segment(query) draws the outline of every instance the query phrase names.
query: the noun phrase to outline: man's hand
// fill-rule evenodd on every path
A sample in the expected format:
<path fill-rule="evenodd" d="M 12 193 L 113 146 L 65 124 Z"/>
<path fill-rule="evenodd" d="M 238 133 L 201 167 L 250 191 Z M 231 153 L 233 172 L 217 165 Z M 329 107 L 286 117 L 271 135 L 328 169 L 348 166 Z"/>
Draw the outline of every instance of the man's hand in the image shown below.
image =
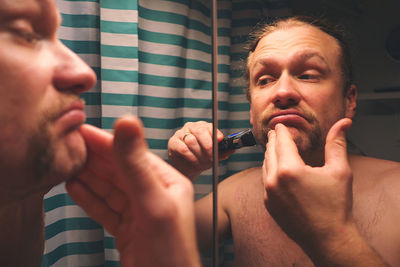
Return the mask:
<path fill-rule="evenodd" d="M 340 120 L 333 125 L 327 135 L 325 149 L 325 166 L 312 168 L 305 164 L 300 155 L 288 129 L 283 124 L 277 124 L 274 130 L 269 132 L 264 164 L 262 169 L 265 188 L 265 206 L 271 215 L 285 233 L 300 246 L 309 256 L 316 266 L 386 266 L 382 259 L 366 242 L 359 233 L 354 221 L 352 211 L 353 200 L 352 195 L 352 171 L 348 162 L 347 157 L 345 133 L 351 125 L 351 120 L 347 118 Z"/>
<path fill-rule="evenodd" d="M 179 129 L 169 140 L 168 145 L 168 154 L 170 163 L 177 169 L 193 181 L 204 171 L 212 167 L 212 124 L 204 121 L 199 121 L 197 122 L 189 122 L 185 124 L 183 128 Z M 221 159 L 226 159 L 235 151 L 227 151 L 218 156 Z M 224 135 L 218 129 L 217 134 L 217 138 L 218 142 L 222 141 Z"/>
<path fill-rule="evenodd" d="M 345 135 L 344 130 L 348 128 L 352 122 L 348 119 L 344 119 L 336 123 L 329 132 L 327 137 L 325 159 L 325 166 L 314 168 L 305 164 L 300 155 L 288 129 L 282 124 L 276 125 L 275 129 L 269 132 L 267 148 L 263 169 L 263 175 L 266 192 L 265 199 L 265 205 L 270 213 L 285 232 L 298 243 L 319 241 L 313 239 L 321 237 L 325 238 L 338 233 L 333 231 L 340 231 L 341 227 L 352 221 L 352 173 L 347 158 Z"/>
<path fill-rule="evenodd" d="M 117 248 L 120 252 L 121 266 L 200 266 L 199 256 L 196 244 L 194 216 L 193 187 L 189 180 L 161 159 L 149 151 L 145 142 L 141 122 L 136 118 L 131 117 L 118 120 L 115 126 L 115 136 L 89 125 L 82 126 L 80 131 L 87 144 L 88 150 L 88 162 L 78 178 L 67 182 L 67 189 L 74 201 L 81 206 L 95 220 L 102 224 L 108 232 L 115 236 Z"/>

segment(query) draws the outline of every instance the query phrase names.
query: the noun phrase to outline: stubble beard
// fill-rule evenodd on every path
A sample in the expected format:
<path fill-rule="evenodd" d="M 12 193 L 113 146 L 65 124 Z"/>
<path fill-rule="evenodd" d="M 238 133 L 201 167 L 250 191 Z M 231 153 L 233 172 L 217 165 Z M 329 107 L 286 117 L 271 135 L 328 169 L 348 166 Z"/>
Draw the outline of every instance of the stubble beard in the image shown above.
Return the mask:
<path fill-rule="evenodd" d="M 51 124 L 54 118 L 54 114 L 58 114 L 58 112 L 48 112 L 43 117 L 43 119 L 38 124 L 38 129 L 31 136 L 28 147 L 26 157 L 29 165 L 28 169 L 32 170 L 32 174 L 33 182 L 42 187 L 46 187 L 50 188 L 72 177 L 76 176 L 83 167 L 85 159 L 76 162 L 76 158 L 71 160 L 75 163 L 67 169 L 64 166 L 63 162 L 57 162 L 57 158 L 56 153 L 58 145 L 57 142 L 56 137 L 52 136 L 51 131 Z"/>
<path fill-rule="evenodd" d="M 313 115 L 308 117 L 311 125 L 311 130 L 305 135 L 299 135 L 295 136 L 293 140 L 297 147 L 299 153 L 305 163 L 312 166 L 319 166 L 323 165 L 324 159 L 324 155 L 323 153 L 325 144 L 325 140 L 323 137 L 322 129 L 319 122 Z M 260 138 L 261 143 L 265 146 L 268 141 L 268 131 L 274 130 L 269 127 L 262 125 L 260 132 Z M 298 131 L 302 131 L 299 128 Z"/>

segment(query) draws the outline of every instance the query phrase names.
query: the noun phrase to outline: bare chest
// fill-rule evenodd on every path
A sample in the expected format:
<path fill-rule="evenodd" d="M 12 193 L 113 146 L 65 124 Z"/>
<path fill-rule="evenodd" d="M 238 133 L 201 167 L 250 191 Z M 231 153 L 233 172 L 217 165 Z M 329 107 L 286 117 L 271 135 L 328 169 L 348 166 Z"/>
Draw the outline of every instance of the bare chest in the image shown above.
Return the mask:
<path fill-rule="evenodd" d="M 263 204 L 263 198 L 262 185 L 259 190 L 254 190 L 238 189 L 233 197 L 235 203 L 234 207 L 230 212 L 231 225 L 234 242 L 235 260 L 235 266 L 314 266 L 309 258 L 296 243 L 291 240 L 280 228 L 268 213 Z M 354 198 L 354 215 L 361 234 L 363 235 L 367 242 L 377 250 L 382 256 L 390 261 L 391 254 L 398 250 L 395 245 L 392 252 L 388 251 L 387 243 L 399 244 L 393 235 L 385 235 L 385 222 L 388 221 L 388 213 L 382 204 L 383 200 L 378 197 L 367 203 L 362 199 Z"/>
<path fill-rule="evenodd" d="M 263 201 L 262 194 L 258 193 L 250 195 L 244 191 L 239 189 L 235 196 L 237 207 L 232 210 L 233 214 L 230 214 L 235 256 L 235 266 L 288 266 L 292 267 L 297 266 L 313 266 L 312 262 L 296 243 L 291 240 L 287 236 L 270 216 L 263 205 Z"/>

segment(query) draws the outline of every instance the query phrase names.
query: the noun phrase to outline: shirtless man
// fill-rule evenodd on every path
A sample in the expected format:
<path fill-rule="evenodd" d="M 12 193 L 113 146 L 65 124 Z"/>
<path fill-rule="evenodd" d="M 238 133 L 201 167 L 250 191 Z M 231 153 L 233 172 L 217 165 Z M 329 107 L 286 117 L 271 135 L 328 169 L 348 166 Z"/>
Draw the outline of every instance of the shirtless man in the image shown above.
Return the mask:
<path fill-rule="evenodd" d="M 1 240 L 0 249 L 0 266 L 40 266 L 44 243 L 43 196 L 53 186 L 63 181 L 78 171 L 84 164 L 86 157 L 85 143 L 76 129 L 84 122 L 85 116 L 83 110 L 84 104 L 78 95 L 92 87 L 96 81 L 94 72 L 79 57 L 64 46 L 56 37 L 56 31 L 60 23 L 60 17 L 52 0 L 0 0 L 0 129 L 0 168 L 1 172 L 0 215 Z"/>
<path fill-rule="evenodd" d="M 356 89 L 351 80 L 351 66 L 348 60 L 348 51 L 339 33 L 323 23 L 305 18 L 290 18 L 269 26 L 264 26 L 256 33 L 250 48 L 247 62 L 248 96 L 250 103 L 250 119 L 258 142 L 266 148 L 263 166 L 246 170 L 232 176 L 219 184 L 218 224 L 220 241 L 233 237 L 236 266 L 386 266 L 400 266 L 400 181 L 400 163 L 348 154 L 346 150 L 345 132 L 350 127 L 356 106 Z M 193 180 L 204 170 L 211 167 L 211 125 L 204 122 L 186 123 L 168 142 L 170 162 L 184 174 Z M 196 203 L 196 219 L 199 245 L 202 250 L 211 248 L 212 226 L 212 196 L 208 195 Z M 219 131 L 217 139 L 222 140 L 223 136 Z"/>
<path fill-rule="evenodd" d="M 44 245 L 44 225 L 43 196 L 51 187 L 76 175 L 85 165 L 78 179 L 68 181 L 68 188 L 74 198 L 97 220 L 115 235 L 120 253 L 122 266 L 199 266 L 200 262 L 194 235 L 193 186 L 188 180 L 162 160 L 150 153 L 145 143 L 141 124 L 137 118 L 126 118 L 119 121 L 116 127 L 116 138 L 98 129 L 87 125 L 78 130 L 85 119 L 84 104 L 78 95 L 94 86 L 96 79 L 94 72 L 75 54 L 64 46 L 57 38 L 56 33 L 61 19 L 53 0 L 0 0 L 0 168 L 1 172 L 0 187 L 0 266 L 21 267 L 40 266 Z M 112 183 L 108 183 L 90 172 L 93 165 L 98 172 L 111 165 Z M 132 190 L 121 190 L 121 185 L 126 189 L 132 186 Z M 91 157 L 85 164 L 88 153 Z M 117 160 L 118 164 L 112 165 Z"/>

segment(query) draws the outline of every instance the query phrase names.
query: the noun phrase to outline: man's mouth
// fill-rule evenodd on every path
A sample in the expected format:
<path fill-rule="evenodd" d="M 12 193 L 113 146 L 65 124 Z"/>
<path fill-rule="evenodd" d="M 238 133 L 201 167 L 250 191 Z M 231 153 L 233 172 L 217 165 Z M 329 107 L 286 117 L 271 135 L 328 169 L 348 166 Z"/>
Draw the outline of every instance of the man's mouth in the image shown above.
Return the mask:
<path fill-rule="evenodd" d="M 268 118 L 267 122 L 268 128 L 273 129 L 274 129 L 276 124 L 281 123 L 287 126 L 292 126 L 294 127 L 304 125 L 304 123 L 310 122 L 309 121 L 305 115 L 298 111 L 293 109 L 289 109 L 287 110 L 282 110 L 272 113 L 272 115 Z"/>
<path fill-rule="evenodd" d="M 75 130 L 79 128 L 85 121 L 86 120 L 86 116 L 84 112 L 84 103 L 83 101 L 79 99 L 74 101 L 68 105 L 65 109 L 64 108 L 56 119 L 58 122 L 61 128 L 62 132 Z"/>

